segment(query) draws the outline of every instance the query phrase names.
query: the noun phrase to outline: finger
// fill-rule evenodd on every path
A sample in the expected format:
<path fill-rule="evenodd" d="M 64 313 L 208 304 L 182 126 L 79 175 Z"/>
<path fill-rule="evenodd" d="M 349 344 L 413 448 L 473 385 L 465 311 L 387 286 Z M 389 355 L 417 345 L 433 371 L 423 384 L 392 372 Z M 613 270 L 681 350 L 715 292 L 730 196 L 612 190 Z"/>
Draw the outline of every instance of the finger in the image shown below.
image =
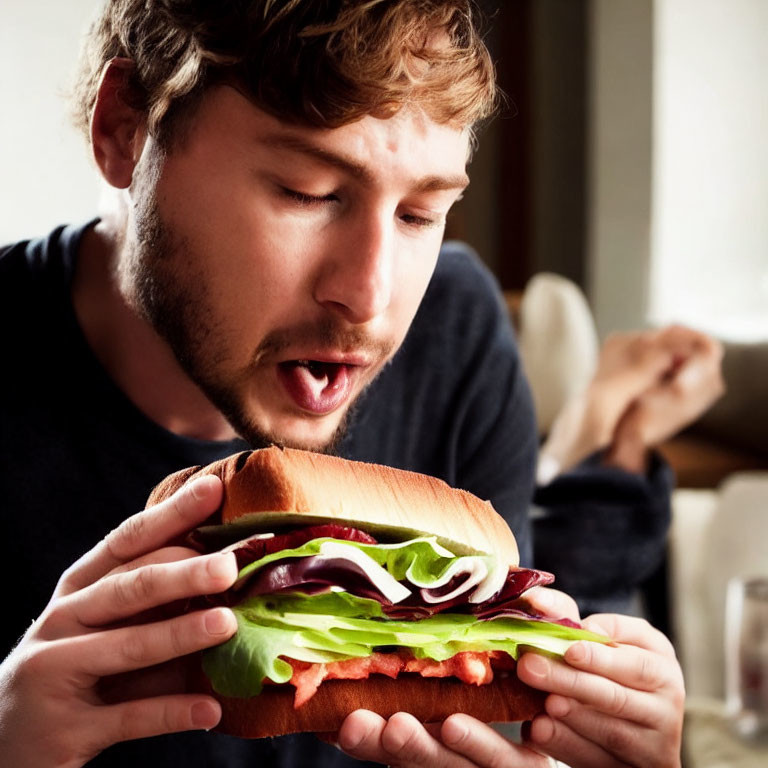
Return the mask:
<path fill-rule="evenodd" d="M 717 339 L 708 335 L 703 335 L 701 345 L 704 350 L 706 355 L 719 365 L 722 362 L 725 352 L 723 343 Z"/>
<path fill-rule="evenodd" d="M 432 768 L 437 765 L 447 768 L 472 768 L 473 763 L 449 750 L 427 732 L 420 722 L 409 713 L 399 712 L 390 717 L 381 735 L 381 743 L 388 757 L 387 762 L 394 763 L 399 766 L 417 768 Z"/>
<path fill-rule="evenodd" d="M 658 630 L 651 626 L 647 620 L 630 616 L 615 614 L 592 614 L 582 621 L 582 626 L 587 630 L 610 637 L 614 642 L 631 645 L 674 658 L 675 654 L 674 648 L 668 638 Z"/>
<path fill-rule="evenodd" d="M 128 702 L 104 707 L 99 713 L 98 726 L 101 733 L 102 749 L 113 743 L 191 730 L 209 730 L 217 725 L 221 718 L 221 708 L 218 702 L 211 697 L 186 694 L 180 694 Z"/>
<path fill-rule="evenodd" d="M 237 622 L 230 609 L 218 607 L 148 624 L 103 631 L 57 641 L 54 652 L 61 657 L 52 664 L 60 663 L 61 668 L 74 668 L 81 674 L 98 678 L 146 668 L 220 644 L 229 639 L 237 631 Z"/>
<path fill-rule="evenodd" d="M 530 653 L 522 656 L 517 665 L 518 676 L 524 682 L 532 686 L 566 698 L 571 698 L 604 713 L 650 727 L 662 727 L 667 717 L 673 716 L 682 699 L 682 683 L 678 688 L 671 678 L 657 684 L 646 680 L 633 680 L 629 682 L 618 682 L 596 673 L 581 671 L 559 661 Z M 620 649 L 598 646 L 621 657 Z M 629 678 L 629 674 L 620 671 L 619 676 Z M 648 684 L 649 688 L 644 690 L 638 687 L 642 684 Z M 647 656 L 653 656 L 647 652 L 637 651 Z"/>
<path fill-rule="evenodd" d="M 534 587 L 526 591 L 523 599 L 535 611 L 547 616 L 559 618 L 567 618 L 577 622 L 580 621 L 579 609 L 574 599 L 563 592 L 547 587 Z"/>
<path fill-rule="evenodd" d="M 139 614 L 152 608 L 185 598 L 201 595 L 220 593 L 231 586 L 237 577 L 238 570 L 234 553 L 216 554 L 163 564 L 152 564 L 123 573 L 115 573 L 76 593 L 67 600 L 67 604 L 79 624 L 86 627 L 98 627 Z"/>
<path fill-rule="evenodd" d="M 551 695 L 546 702 L 546 712 L 557 721 L 563 723 L 574 733 L 595 744 L 607 746 L 613 755 L 635 765 L 647 766 L 670 763 L 660 760 L 660 755 L 672 755 L 679 754 L 680 735 L 682 727 L 682 719 L 665 706 L 651 706 L 651 710 L 657 710 L 657 717 L 646 725 L 595 710 L 574 700 Z"/>
<path fill-rule="evenodd" d="M 674 374 L 668 385 L 672 392 L 680 397 L 696 395 L 702 400 L 702 407 L 712 401 L 723 392 L 725 387 L 720 368 L 719 360 L 701 355 L 694 355 L 683 362 Z M 667 391 L 662 387 L 661 392 Z M 700 407 L 696 402 L 696 408 Z"/>
<path fill-rule="evenodd" d="M 127 519 L 65 572 L 57 587 L 56 595 L 67 594 L 91 584 L 117 567 L 162 547 L 172 539 L 191 529 L 213 513 L 221 503 L 222 487 L 220 479 L 211 475 L 206 475 L 186 484 L 168 499 Z"/>
<path fill-rule="evenodd" d="M 154 551 L 148 554 L 116 567 L 105 575 L 109 576 L 120 573 L 126 573 L 148 565 L 178 562 L 200 556 L 200 552 L 186 547 L 174 546 L 169 546 Z"/>
<path fill-rule="evenodd" d="M 443 723 L 440 735 L 444 744 L 452 750 L 466 757 L 475 765 L 482 766 L 522 765 L 521 761 L 525 760 L 524 765 L 531 768 L 551 768 L 551 762 L 549 758 L 523 746 L 512 743 L 490 727 L 465 714 L 456 714 L 451 716 Z"/>
<path fill-rule="evenodd" d="M 598 369 L 595 380 L 603 380 L 613 388 L 617 388 L 627 396 L 637 396 L 661 376 L 672 364 L 673 356 L 671 351 L 656 341 L 653 334 L 638 334 L 633 337 L 617 341 L 606 347 L 606 354 L 603 369 Z"/>
<path fill-rule="evenodd" d="M 657 337 L 659 342 L 663 344 L 675 354 L 685 356 L 699 353 L 712 354 L 716 355 L 721 348 L 720 342 L 704 332 L 678 324 L 673 324 L 659 330 Z"/>
<path fill-rule="evenodd" d="M 588 672 L 640 691 L 652 692 L 664 688 L 671 688 L 681 680 L 679 666 L 674 659 L 654 652 L 628 645 L 608 646 L 597 643 L 581 641 L 571 646 L 563 656 L 569 668 Z"/>
<path fill-rule="evenodd" d="M 358 710 L 346 718 L 339 732 L 338 741 L 340 748 L 354 758 L 398 766 L 402 768 L 432 768 L 438 764 L 443 768 L 472 768 L 473 764 L 446 748 L 426 730 L 417 719 L 407 713 L 396 713 L 388 721 L 373 712 Z"/>
<path fill-rule="evenodd" d="M 367 742 L 375 743 L 377 750 L 380 743 L 380 734 L 387 721 L 379 715 L 367 710 L 356 710 L 346 717 L 339 731 L 325 732 L 315 732 L 314 736 L 324 742 L 341 749 L 364 749 Z M 440 723 L 425 724 L 426 729 L 434 736 L 438 736 Z"/>
<path fill-rule="evenodd" d="M 388 758 L 381 745 L 381 736 L 387 721 L 377 714 L 367 710 L 356 710 L 346 717 L 337 735 L 337 743 L 340 749 L 356 759 L 361 760 L 386 763 Z"/>
<path fill-rule="evenodd" d="M 571 768 L 620 768 L 626 764 L 618 761 L 601 746 L 584 738 L 570 729 L 567 724 L 544 715 L 536 717 L 525 731 L 524 745 L 536 749 L 543 750 L 554 758 L 567 764 Z"/>

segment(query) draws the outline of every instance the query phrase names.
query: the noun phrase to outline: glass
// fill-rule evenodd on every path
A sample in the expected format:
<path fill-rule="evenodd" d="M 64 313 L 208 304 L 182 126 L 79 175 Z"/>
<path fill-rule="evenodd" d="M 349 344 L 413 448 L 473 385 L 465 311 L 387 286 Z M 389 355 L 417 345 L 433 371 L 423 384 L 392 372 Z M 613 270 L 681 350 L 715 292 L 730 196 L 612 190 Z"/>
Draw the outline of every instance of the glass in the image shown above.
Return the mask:
<path fill-rule="evenodd" d="M 726 602 L 725 655 L 727 711 L 736 732 L 745 738 L 768 742 L 768 578 L 734 579 L 729 582 Z"/>

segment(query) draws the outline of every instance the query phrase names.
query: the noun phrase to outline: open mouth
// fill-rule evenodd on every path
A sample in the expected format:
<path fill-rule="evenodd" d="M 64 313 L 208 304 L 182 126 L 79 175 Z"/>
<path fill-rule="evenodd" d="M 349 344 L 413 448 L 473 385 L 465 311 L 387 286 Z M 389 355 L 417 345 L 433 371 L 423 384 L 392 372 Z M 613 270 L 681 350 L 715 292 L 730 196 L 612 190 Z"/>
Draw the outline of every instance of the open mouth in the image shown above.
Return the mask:
<path fill-rule="evenodd" d="M 329 413 L 341 406 L 348 399 L 352 384 L 352 373 L 356 366 L 346 364 L 312 360 L 292 360 L 278 364 L 278 376 L 290 396 L 301 409 L 317 415 Z"/>

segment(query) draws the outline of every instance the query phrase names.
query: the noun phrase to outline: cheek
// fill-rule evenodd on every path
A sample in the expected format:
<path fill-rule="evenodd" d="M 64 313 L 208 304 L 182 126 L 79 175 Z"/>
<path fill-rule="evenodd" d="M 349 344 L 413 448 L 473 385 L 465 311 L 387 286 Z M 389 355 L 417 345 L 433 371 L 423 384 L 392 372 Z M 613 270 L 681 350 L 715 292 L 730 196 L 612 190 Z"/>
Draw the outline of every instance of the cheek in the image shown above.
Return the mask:
<path fill-rule="evenodd" d="M 241 315 L 257 312 L 261 316 L 272 314 L 287 304 L 306 287 L 311 260 L 307 239 L 303 234 L 284 226 L 270 213 L 268 208 L 249 198 L 244 191 L 232 190 L 225 196 L 214 185 L 189 196 L 178 206 L 163 216 L 185 247 L 188 267 L 206 281 L 206 288 L 214 302 L 228 312 Z"/>
<path fill-rule="evenodd" d="M 231 229 L 219 244 L 215 253 L 216 269 L 213 279 L 221 292 L 227 294 L 234 308 L 239 306 L 241 313 L 278 323 L 285 322 L 302 309 L 311 293 L 311 253 L 297 235 L 266 220 L 244 217 L 234 221 Z"/>

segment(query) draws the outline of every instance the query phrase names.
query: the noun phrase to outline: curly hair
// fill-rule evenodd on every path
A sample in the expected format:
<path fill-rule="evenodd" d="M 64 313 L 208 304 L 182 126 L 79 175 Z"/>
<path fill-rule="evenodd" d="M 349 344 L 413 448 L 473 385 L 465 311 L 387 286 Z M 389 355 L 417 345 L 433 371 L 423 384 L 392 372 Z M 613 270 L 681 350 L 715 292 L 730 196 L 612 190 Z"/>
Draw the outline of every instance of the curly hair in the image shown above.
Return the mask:
<path fill-rule="evenodd" d="M 387 117 L 407 104 L 416 104 L 437 122 L 468 128 L 490 115 L 495 108 L 496 94 L 493 64 L 476 26 L 474 0 L 107 0 L 101 14 L 93 24 L 86 39 L 73 92 L 74 121 L 86 135 L 104 65 L 117 56 L 134 62 L 124 99 L 147 114 L 148 130 L 162 142 L 190 114 L 209 85 L 222 81 L 236 83 L 259 107 L 285 121 L 332 129 L 370 114 Z"/>

